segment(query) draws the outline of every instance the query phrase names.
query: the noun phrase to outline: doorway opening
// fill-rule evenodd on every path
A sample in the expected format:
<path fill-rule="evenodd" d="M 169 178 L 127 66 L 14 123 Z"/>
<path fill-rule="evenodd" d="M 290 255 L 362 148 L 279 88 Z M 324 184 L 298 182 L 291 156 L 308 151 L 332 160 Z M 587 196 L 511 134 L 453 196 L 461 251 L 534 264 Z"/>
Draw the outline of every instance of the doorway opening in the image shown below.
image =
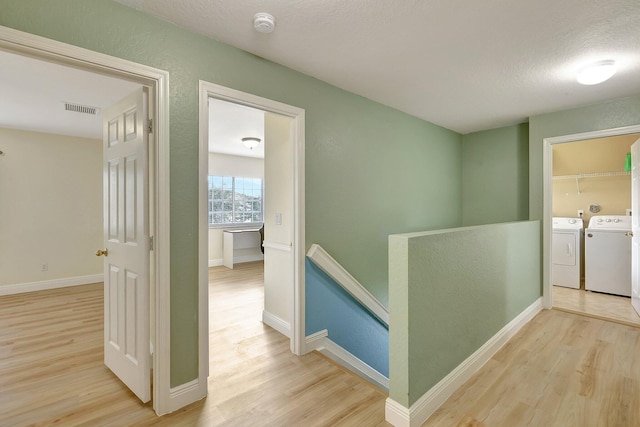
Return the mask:
<path fill-rule="evenodd" d="M 210 365 L 218 367 L 211 374 L 210 381 L 215 381 L 228 375 L 225 370 L 234 360 L 231 370 L 236 370 L 252 347 L 268 345 L 262 340 L 264 331 L 261 323 L 264 307 L 264 239 L 266 187 L 265 178 L 265 112 L 259 109 L 213 98 L 208 100 L 209 116 L 207 189 L 208 195 L 207 205 L 209 288 L 209 344 L 212 351 Z"/>
<path fill-rule="evenodd" d="M 573 252 L 575 246 L 567 245 L 567 250 L 582 267 L 577 284 L 572 284 L 573 289 L 553 285 L 553 220 L 556 216 L 578 220 L 582 217 L 584 231 L 589 225 L 589 220 L 595 215 L 625 215 L 630 207 L 630 177 L 623 171 L 626 152 L 630 151 L 625 146 L 636 140 L 640 135 L 633 136 L 640 131 L 640 126 L 627 127 L 544 139 L 543 173 L 544 177 L 543 208 L 543 303 L 546 308 L 555 308 L 578 312 L 595 317 L 606 318 L 622 323 L 637 324 L 634 312 L 629 299 L 584 290 L 584 266 L 586 261 L 584 256 L 585 238 L 581 235 L 581 253 Z M 597 150 L 599 145 L 608 143 L 620 146 L 624 153 L 619 157 L 618 167 L 611 171 L 597 170 L 598 166 L 607 168 L 601 162 L 604 155 L 587 155 L 589 151 Z M 612 190 L 614 186 L 618 192 L 628 190 L 628 194 L 616 196 Z M 583 168 L 592 170 L 578 171 L 574 169 L 580 161 Z M 575 269 L 571 266 L 571 275 L 575 275 Z M 577 154 L 579 149 L 586 153 Z M 563 280 L 570 280 L 565 278 L 563 270 Z M 627 190 L 619 190 L 622 186 Z M 622 307 L 625 313 L 620 313 Z"/>
<path fill-rule="evenodd" d="M 209 359 L 209 267 L 214 266 L 220 276 L 232 277 L 236 266 L 246 270 L 238 261 L 251 261 L 246 266 L 263 271 L 264 299 L 261 316 L 263 322 L 289 338 L 291 353 L 304 354 L 304 110 L 206 82 L 200 82 L 200 166 L 199 170 L 200 230 L 199 250 L 200 282 L 200 352 L 199 381 L 207 382 Z M 249 140 L 254 145 L 244 145 L 243 138 Z"/>
<path fill-rule="evenodd" d="M 155 298 L 150 307 L 153 313 L 153 324 L 157 325 L 152 341 L 155 349 L 153 356 L 153 407 L 158 415 L 173 411 L 169 383 L 169 324 L 168 320 L 169 276 L 169 253 L 168 240 L 169 236 L 168 181 L 168 73 L 127 61 L 39 37 L 0 26 L 0 51 L 7 54 L 16 55 L 23 60 L 38 60 L 55 67 L 65 67 L 69 70 L 81 71 L 90 75 L 98 75 L 128 82 L 137 87 L 147 87 L 150 100 L 148 104 L 155 127 L 147 147 L 150 157 L 150 168 L 144 172 L 154 171 L 148 176 L 150 184 L 149 200 L 145 202 L 149 217 L 150 229 L 156 243 L 155 250 L 148 256 L 151 267 L 150 276 L 150 292 Z M 91 110 L 90 105 L 76 105 L 74 112 Z M 143 321 L 151 327 L 152 319 L 146 316 Z M 78 89 L 91 92 L 90 86 Z M 75 80 L 75 84 L 81 87 L 81 81 Z M 94 248 L 91 254 L 95 257 L 95 250 L 100 248 Z M 49 76 L 41 80 L 47 82 Z M 63 103 L 73 99 L 63 99 Z M 102 140 L 102 129 L 99 133 Z"/>
<path fill-rule="evenodd" d="M 631 241 L 622 230 L 631 227 L 631 175 L 629 170 L 625 171 L 626 155 L 631 152 L 631 144 L 639 138 L 640 134 L 623 135 L 557 144 L 553 146 L 553 210 L 554 222 L 552 264 L 553 300 L 554 308 L 612 319 L 625 323 L 640 324 L 640 319 L 629 303 L 631 275 L 630 258 Z M 617 248 L 623 253 L 616 255 L 615 267 L 607 268 L 606 254 Z M 610 238 L 615 239 L 604 253 L 593 254 L 600 249 L 597 243 Z M 604 234 L 592 230 L 603 225 L 595 225 L 599 221 L 606 223 L 607 219 L 611 221 Z M 582 226 L 575 230 L 568 229 L 566 223 Z M 585 283 L 585 268 L 588 275 Z"/>

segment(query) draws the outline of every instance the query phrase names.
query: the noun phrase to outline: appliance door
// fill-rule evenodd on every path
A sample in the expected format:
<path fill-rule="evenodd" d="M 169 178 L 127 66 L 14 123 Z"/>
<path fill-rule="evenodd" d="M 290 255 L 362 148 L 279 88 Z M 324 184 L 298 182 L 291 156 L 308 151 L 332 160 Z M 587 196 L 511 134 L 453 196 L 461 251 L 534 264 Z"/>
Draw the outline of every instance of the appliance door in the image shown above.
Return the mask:
<path fill-rule="evenodd" d="M 576 233 L 554 231 L 552 239 L 552 254 L 553 264 L 561 265 L 574 266 L 576 263 L 576 246 L 577 242 Z"/>
<path fill-rule="evenodd" d="M 624 231 L 608 231 L 587 229 L 585 235 L 585 289 L 595 291 L 625 296 L 631 296 L 631 240 Z"/>
<path fill-rule="evenodd" d="M 552 285 L 567 287 L 578 289 L 580 288 L 579 243 L 579 232 L 562 230 L 562 231 L 555 230 L 552 236 Z"/>

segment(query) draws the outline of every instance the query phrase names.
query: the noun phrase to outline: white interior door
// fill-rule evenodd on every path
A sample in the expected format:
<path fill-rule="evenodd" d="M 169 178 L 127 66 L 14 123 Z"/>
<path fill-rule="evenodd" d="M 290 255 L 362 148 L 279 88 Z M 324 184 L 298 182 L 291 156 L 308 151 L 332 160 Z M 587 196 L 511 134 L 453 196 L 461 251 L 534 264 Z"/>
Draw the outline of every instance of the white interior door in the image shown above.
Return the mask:
<path fill-rule="evenodd" d="M 141 88 L 103 112 L 104 178 L 104 238 L 105 244 L 104 257 L 104 350 L 105 364 L 144 402 L 150 401 L 150 385 L 149 254 L 150 249 L 148 203 L 148 141 L 146 92 Z"/>
<path fill-rule="evenodd" d="M 632 182 L 632 204 L 631 202 L 632 215 L 632 271 L 631 275 L 632 289 L 631 295 L 632 299 L 632 304 L 637 313 L 640 315 L 640 139 L 631 145 L 632 161 L 632 170 L 631 174 Z"/>

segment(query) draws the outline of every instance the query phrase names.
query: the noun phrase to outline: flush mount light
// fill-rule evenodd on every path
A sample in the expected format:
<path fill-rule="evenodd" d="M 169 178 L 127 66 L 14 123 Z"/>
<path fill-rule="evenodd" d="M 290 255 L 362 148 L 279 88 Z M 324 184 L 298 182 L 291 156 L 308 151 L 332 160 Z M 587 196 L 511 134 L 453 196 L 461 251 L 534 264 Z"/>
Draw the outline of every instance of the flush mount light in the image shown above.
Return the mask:
<path fill-rule="evenodd" d="M 612 77 L 616 73 L 615 61 L 611 60 L 603 60 L 588 65 L 582 68 L 578 71 L 577 80 L 580 83 L 586 85 L 593 85 L 601 83 Z"/>
<path fill-rule="evenodd" d="M 275 18 L 271 14 L 267 13 L 258 13 L 254 15 L 254 29 L 259 32 L 264 33 L 270 33 L 274 30 L 275 26 Z"/>
<path fill-rule="evenodd" d="M 245 137 L 241 139 L 243 143 L 247 148 L 252 150 L 252 149 L 257 147 L 261 141 L 261 139 L 256 137 Z"/>

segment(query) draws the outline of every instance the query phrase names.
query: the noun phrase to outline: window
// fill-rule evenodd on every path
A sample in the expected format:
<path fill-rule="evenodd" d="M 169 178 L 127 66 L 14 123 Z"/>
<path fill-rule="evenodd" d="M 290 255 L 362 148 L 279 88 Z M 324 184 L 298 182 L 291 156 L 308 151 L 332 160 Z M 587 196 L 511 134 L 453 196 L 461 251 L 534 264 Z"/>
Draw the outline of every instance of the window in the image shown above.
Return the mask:
<path fill-rule="evenodd" d="M 234 225 L 258 223 L 263 223 L 263 184 L 261 179 L 224 176 L 208 176 L 208 221 L 209 225 Z"/>

